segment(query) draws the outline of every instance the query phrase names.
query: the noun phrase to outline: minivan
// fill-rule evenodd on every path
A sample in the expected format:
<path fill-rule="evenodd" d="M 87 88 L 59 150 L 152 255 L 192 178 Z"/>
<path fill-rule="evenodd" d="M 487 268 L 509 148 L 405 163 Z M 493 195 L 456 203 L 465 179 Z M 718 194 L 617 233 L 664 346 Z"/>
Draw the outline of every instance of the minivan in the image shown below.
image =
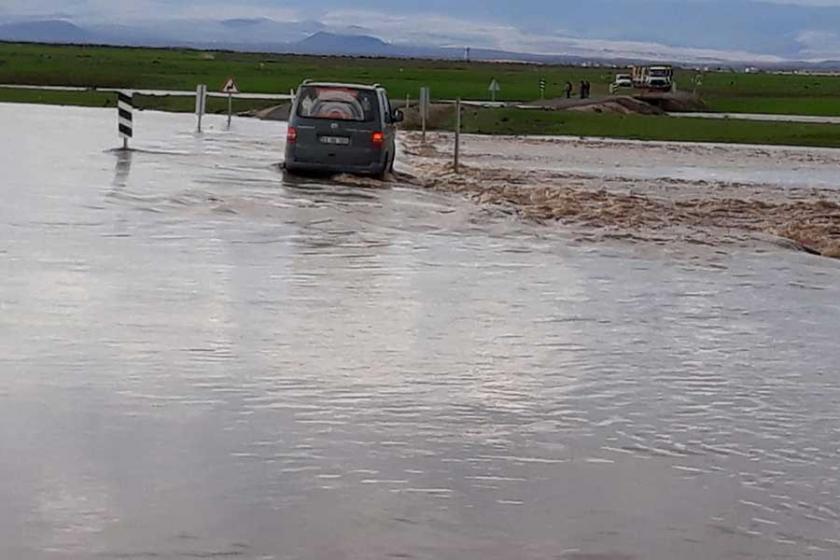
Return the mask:
<path fill-rule="evenodd" d="M 361 174 L 382 177 L 393 168 L 396 151 L 396 125 L 404 119 L 402 111 L 392 109 L 386 90 L 377 84 L 368 86 L 362 85 L 305 81 L 297 90 L 290 114 L 285 155 L 285 170 L 291 173 L 308 171 L 312 172 Z"/>

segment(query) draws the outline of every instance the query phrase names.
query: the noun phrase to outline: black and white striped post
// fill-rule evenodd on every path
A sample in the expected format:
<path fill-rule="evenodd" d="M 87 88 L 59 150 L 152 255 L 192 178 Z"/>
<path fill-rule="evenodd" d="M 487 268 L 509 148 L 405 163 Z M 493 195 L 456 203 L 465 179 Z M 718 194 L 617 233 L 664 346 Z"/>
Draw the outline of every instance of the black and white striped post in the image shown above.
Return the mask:
<path fill-rule="evenodd" d="M 118 125 L 119 135 L 123 140 L 123 149 L 128 151 L 129 145 L 129 141 L 133 136 L 133 93 L 118 92 Z"/>

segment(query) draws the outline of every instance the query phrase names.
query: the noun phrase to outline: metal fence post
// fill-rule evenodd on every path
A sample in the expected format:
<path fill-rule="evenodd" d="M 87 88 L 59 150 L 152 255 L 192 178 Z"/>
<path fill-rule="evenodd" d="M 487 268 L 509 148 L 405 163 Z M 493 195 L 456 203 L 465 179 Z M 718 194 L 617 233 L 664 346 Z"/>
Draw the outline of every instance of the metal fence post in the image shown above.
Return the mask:
<path fill-rule="evenodd" d="M 456 101 L 456 122 L 455 135 L 454 158 L 454 170 L 456 174 L 460 172 L 460 136 L 462 123 L 461 120 L 461 100 L 459 97 Z"/>
<path fill-rule="evenodd" d="M 230 91 L 228 94 L 228 110 L 227 129 L 230 130 L 232 122 L 232 113 L 233 95 Z"/>
<path fill-rule="evenodd" d="M 422 87 L 420 93 L 420 112 L 422 127 L 422 142 L 425 146 L 426 140 L 427 122 L 429 115 L 428 116 L 430 105 L 430 88 L 426 87 Z"/>
<path fill-rule="evenodd" d="M 206 109 L 207 85 L 198 85 L 196 91 L 196 104 L 197 126 L 197 132 L 202 133 L 202 119 Z"/>

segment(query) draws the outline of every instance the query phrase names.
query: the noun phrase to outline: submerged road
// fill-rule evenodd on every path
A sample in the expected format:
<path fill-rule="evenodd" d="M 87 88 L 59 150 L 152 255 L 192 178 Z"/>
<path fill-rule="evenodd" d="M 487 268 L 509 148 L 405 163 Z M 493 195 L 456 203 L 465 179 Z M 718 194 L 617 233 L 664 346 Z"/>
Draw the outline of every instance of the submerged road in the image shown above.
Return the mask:
<path fill-rule="evenodd" d="M 561 231 L 493 214 L 457 198 L 398 185 L 364 189 L 320 181 L 285 182 L 278 169 L 284 125 L 236 119 L 230 133 L 211 115 L 205 135 L 194 135 L 191 116 L 139 113 L 135 152 L 114 152 L 116 115 L 108 110 L 0 105 L 0 445 L 0 557 L 18 560 L 116 558 L 368 559 L 372 558 L 453 559 L 682 560 L 796 558 L 836 559 L 840 554 L 840 344 L 840 264 L 772 247 L 726 250 L 690 245 L 669 249 L 625 243 L 578 244 Z"/>

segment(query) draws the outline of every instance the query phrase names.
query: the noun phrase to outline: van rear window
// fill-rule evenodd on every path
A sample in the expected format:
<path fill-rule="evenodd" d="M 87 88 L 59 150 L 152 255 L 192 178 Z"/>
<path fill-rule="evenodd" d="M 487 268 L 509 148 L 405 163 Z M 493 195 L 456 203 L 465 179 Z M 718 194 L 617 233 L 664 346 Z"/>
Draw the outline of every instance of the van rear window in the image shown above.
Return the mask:
<path fill-rule="evenodd" d="M 349 88 L 308 86 L 301 89 L 300 93 L 297 113 L 300 117 L 316 119 L 363 122 L 373 121 L 377 111 L 376 92 Z"/>

